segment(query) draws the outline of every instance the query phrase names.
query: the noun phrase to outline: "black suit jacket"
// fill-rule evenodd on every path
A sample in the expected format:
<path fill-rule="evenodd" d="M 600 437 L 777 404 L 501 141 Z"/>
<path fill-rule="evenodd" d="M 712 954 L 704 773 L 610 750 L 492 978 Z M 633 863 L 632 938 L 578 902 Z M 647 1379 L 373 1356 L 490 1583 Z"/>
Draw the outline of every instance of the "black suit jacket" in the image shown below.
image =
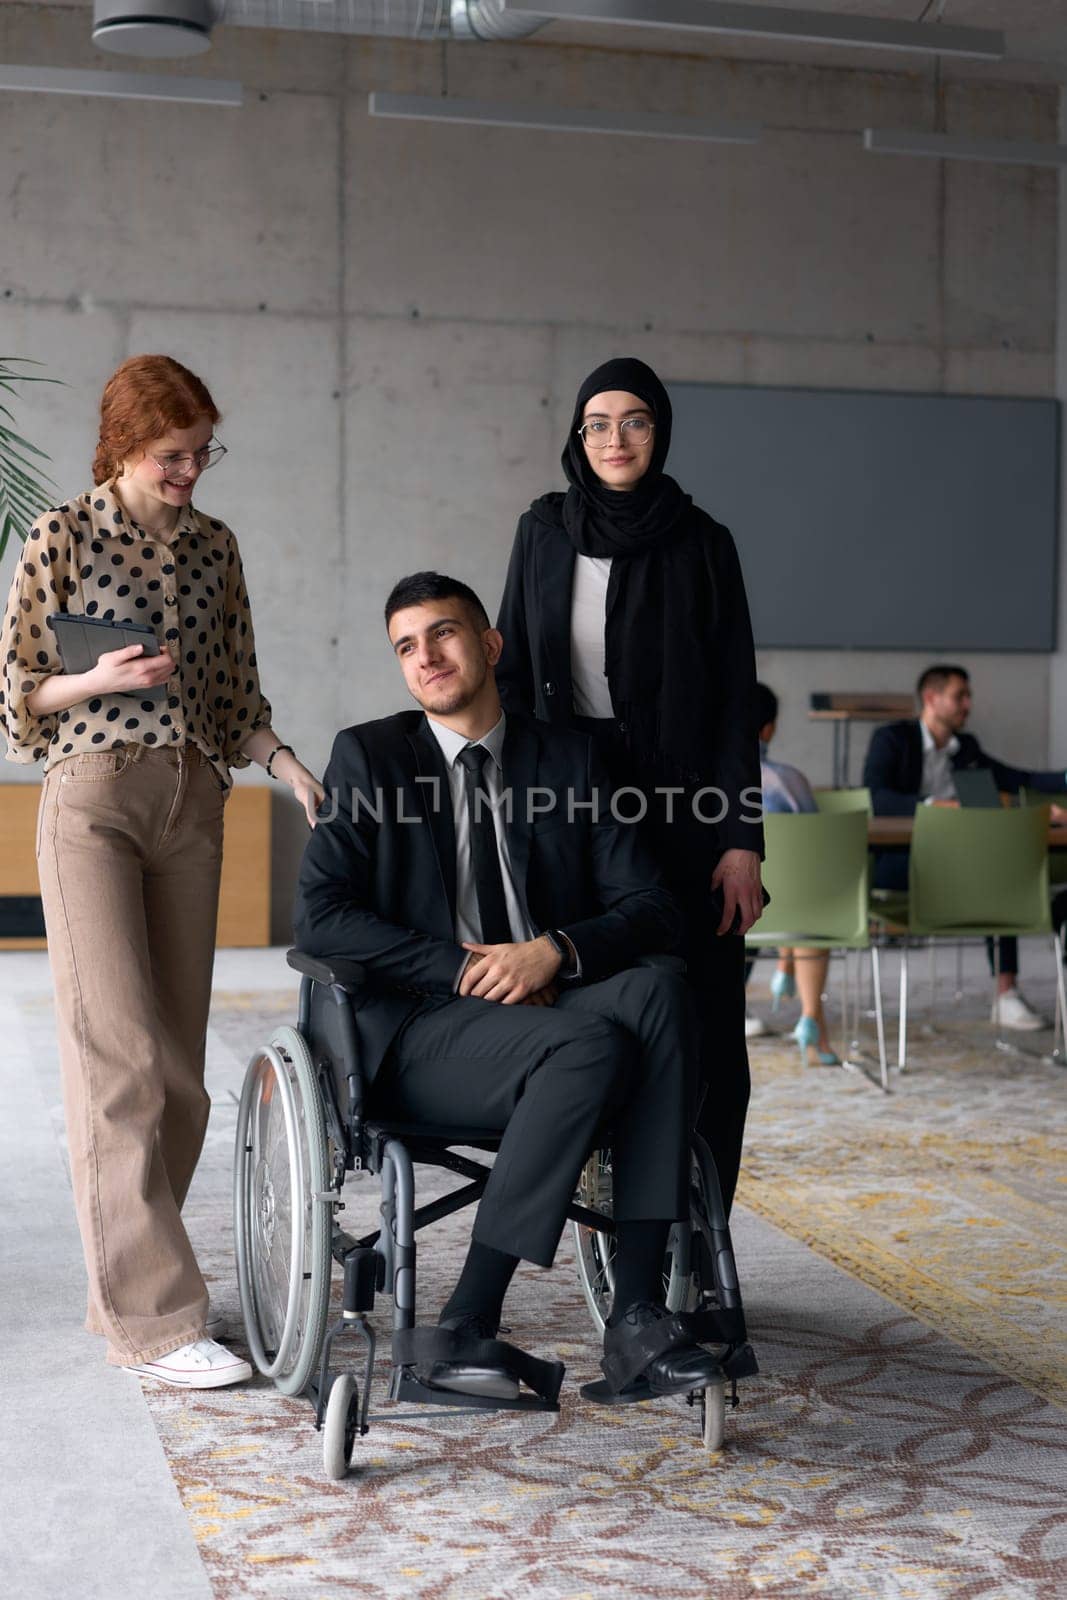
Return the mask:
<path fill-rule="evenodd" d="M 571 606 L 576 552 L 562 524 L 562 494 L 546 497 L 519 520 L 497 624 L 505 644 L 495 675 L 504 707 L 561 726 L 571 725 L 574 714 L 571 660 Z M 759 791 L 761 782 L 755 712 L 755 654 L 747 598 L 735 544 L 729 530 L 709 517 L 706 545 L 709 576 L 716 598 L 717 620 L 704 637 L 693 640 L 693 671 L 707 674 L 715 688 L 715 710 L 711 727 L 693 729 L 694 766 L 701 765 L 728 798 L 728 811 L 720 824 L 699 831 L 714 838 L 717 853 L 732 847 L 763 852 L 763 826 L 743 819 L 755 809 L 742 793 Z"/>
<path fill-rule="evenodd" d="M 326 802 L 305 849 L 295 906 L 295 933 L 300 948 L 315 956 L 353 959 L 366 966 L 371 983 L 355 1009 L 363 1069 L 372 1078 L 396 1032 L 425 997 L 450 998 L 467 954 L 455 940 L 456 852 L 453 815 L 444 756 L 422 713 L 411 711 L 339 732 L 324 779 Z M 681 934 L 681 912 L 662 884 L 634 826 L 616 823 L 609 812 L 607 781 L 588 737 L 509 715 L 502 757 L 504 787 L 513 799 L 507 834 L 513 876 L 535 929 L 560 928 L 571 938 L 581 960 L 584 982 L 594 982 L 626 967 L 642 955 L 674 949 Z M 573 796 L 573 820 L 568 820 L 568 796 Z"/>
<path fill-rule="evenodd" d="M 922 738 L 918 719 L 910 719 L 880 726 L 872 736 L 864 767 L 863 782 L 871 791 L 873 812 L 877 815 L 912 815 L 920 801 L 923 760 Z M 1015 794 L 1024 786 L 1055 794 L 1067 789 L 1064 772 L 1031 772 L 1009 766 L 983 751 L 974 735 L 964 732 L 959 735 L 959 748 L 952 760 L 953 770 L 984 768 L 991 769 L 998 789 Z"/>

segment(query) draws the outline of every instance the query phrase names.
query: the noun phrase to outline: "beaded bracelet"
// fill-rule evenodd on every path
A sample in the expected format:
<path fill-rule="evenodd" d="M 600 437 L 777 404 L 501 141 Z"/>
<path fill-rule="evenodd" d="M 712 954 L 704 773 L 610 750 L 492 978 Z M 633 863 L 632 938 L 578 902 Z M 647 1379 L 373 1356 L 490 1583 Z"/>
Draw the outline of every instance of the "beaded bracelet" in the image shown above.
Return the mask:
<path fill-rule="evenodd" d="M 287 744 L 281 743 L 273 748 L 266 761 L 265 768 L 268 777 L 274 778 L 274 774 L 272 770 L 274 759 L 283 751 L 287 751 L 291 754 L 295 754 L 292 747 Z"/>

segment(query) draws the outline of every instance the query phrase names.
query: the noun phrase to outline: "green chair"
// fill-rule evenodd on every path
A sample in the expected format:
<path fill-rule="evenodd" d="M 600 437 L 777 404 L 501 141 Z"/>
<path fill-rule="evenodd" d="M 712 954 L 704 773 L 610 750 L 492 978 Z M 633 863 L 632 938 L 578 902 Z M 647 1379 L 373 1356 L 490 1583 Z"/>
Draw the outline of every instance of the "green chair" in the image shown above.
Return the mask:
<path fill-rule="evenodd" d="M 866 787 L 854 788 L 817 788 L 812 790 L 819 813 L 828 814 L 837 814 L 858 810 L 870 814 L 872 809 L 870 789 Z"/>
<path fill-rule="evenodd" d="M 1057 979 L 1056 1032 L 1058 1038 L 1065 1011 L 1064 978 L 1058 942 L 1052 932 L 1049 907 L 1048 806 L 1042 805 L 997 810 L 919 806 L 916 812 L 910 852 L 908 929 L 914 935 L 957 940 L 968 937 L 1046 935 L 1052 943 Z"/>
<path fill-rule="evenodd" d="M 1067 793 L 1051 794 L 1023 787 L 1020 791 L 1019 798 L 1020 805 L 1028 807 L 1054 804 L 1067 811 Z M 1057 888 L 1067 885 L 1067 851 L 1057 850 L 1049 852 L 1049 868 L 1050 886 Z"/>
<path fill-rule="evenodd" d="M 745 939 L 749 947 L 805 946 L 818 949 L 871 950 L 874 973 L 881 1088 L 889 1090 L 878 954 L 869 937 L 868 916 L 869 871 L 866 809 L 821 813 L 771 813 L 764 816 L 766 854 L 762 879 L 772 899 Z M 847 1051 L 842 1054 L 842 1065 L 863 1072 L 863 1067 L 847 1059 Z"/>

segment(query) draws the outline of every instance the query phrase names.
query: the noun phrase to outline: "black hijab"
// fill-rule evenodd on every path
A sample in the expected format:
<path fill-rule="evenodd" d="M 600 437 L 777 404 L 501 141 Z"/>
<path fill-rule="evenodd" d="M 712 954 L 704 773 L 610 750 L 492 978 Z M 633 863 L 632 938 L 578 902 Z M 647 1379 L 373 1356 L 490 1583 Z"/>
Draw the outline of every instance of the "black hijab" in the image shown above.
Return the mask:
<path fill-rule="evenodd" d="M 652 369 L 636 358 L 620 358 L 601 365 L 581 384 L 562 462 L 570 487 L 561 505 L 564 528 L 579 555 L 613 558 L 605 631 L 606 669 L 615 716 L 624 727 L 633 758 L 688 783 L 713 782 L 714 755 L 710 748 L 715 690 L 708 667 L 708 645 L 715 626 L 717 602 L 708 545 L 715 526 L 663 469 L 670 446 L 672 411 L 668 393 Z M 647 404 L 655 421 L 653 454 L 646 474 L 631 491 L 607 489 L 594 472 L 577 431 L 590 398 L 605 391 L 629 391 Z"/>
<path fill-rule="evenodd" d="M 652 369 L 636 358 L 616 358 L 600 366 L 580 385 L 571 426 L 561 460 L 570 487 L 563 502 L 563 522 L 577 552 L 593 556 L 632 556 L 662 544 L 675 534 L 692 501 L 663 470 L 671 440 L 672 410 L 668 392 Z M 616 491 L 605 486 L 594 471 L 578 432 L 587 403 L 597 394 L 618 390 L 633 394 L 647 405 L 655 423 L 652 458 L 643 479 L 630 491 Z"/>

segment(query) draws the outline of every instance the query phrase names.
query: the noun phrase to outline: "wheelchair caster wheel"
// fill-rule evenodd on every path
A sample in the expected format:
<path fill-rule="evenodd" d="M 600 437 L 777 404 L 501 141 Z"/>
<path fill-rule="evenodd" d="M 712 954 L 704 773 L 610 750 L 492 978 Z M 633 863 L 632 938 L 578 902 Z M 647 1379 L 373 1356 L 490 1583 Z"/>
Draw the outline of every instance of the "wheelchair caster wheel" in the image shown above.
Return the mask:
<path fill-rule="evenodd" d="M 725 1397 L 725 1384 L 717 1383 L 708 1386 L 702 1391 L 700 1403 L 703 1448 L 708 1451 L 719 1451 L 724 1443 L 726 1406 Z"/>
<path fill-rule="evenodd" d="M 359 1393 L 354 1379 L 349 1372 L 336 1375 L 331 1386 L 322 1425 L 324 1469 L 328 1477 L 335 1480 L 342 1479 L 347 1475 L 359 1426 Z"/>

